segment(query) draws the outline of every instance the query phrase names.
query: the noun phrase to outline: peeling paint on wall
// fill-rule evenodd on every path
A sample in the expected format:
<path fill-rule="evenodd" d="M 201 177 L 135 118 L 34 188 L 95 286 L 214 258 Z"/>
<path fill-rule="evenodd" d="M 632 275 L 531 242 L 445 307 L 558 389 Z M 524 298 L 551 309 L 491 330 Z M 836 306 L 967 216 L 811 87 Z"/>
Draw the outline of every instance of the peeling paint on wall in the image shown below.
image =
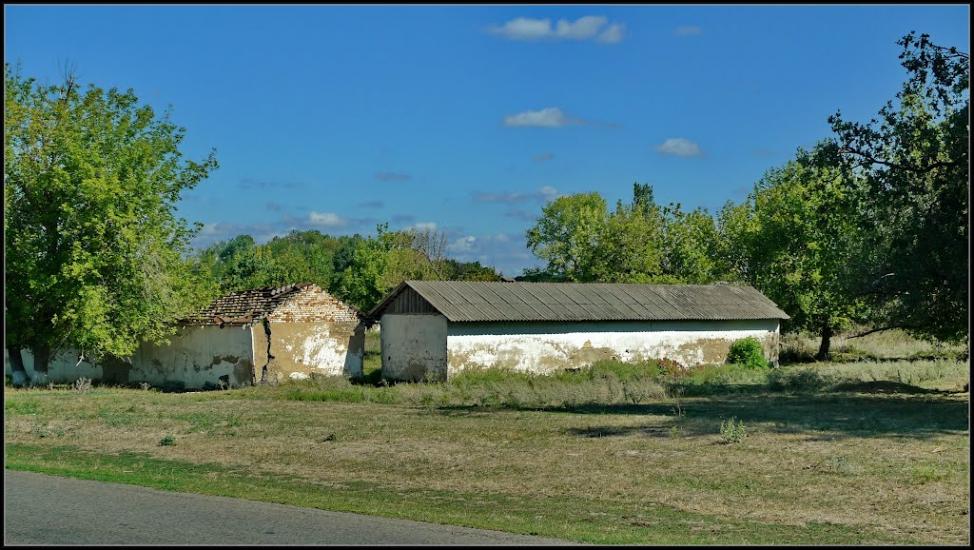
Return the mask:
<path fill-rule="evenodd" d="M 554 323 L 542 322 L 524 323 L 450 323 L 442 315 L 386 313 L 381 317 L 383 378 L 397 380 L 439 380 L 468 368 L 496 368 L 537 373 L 548 373 L 562 369 L 582 367 L 607 358 L 624 361 L 663 360 L 682 367 L 723 363 L 733 341 L 750 336 L 757 337 L 764 344 L 766 355 L 772 361 L 777 361 L 778 320 L 728 321 L 612 322 Z"/>
<path fill-rule="evenodd" d="M 753 321 L 655 322 L 548 323 L 451 323 L 447 340 L 449 373 L 458 372 L 466 368 L 505 368 L 528 372 L 545 373 L 564 368 L 575 368 L 603 359 L 615 359 L 628 362 L 652 359 L 666 359 L 685 367 L 702 364 L 724 362 L 732 341 L 753 335 L 765 343 L 769 359 L 777 360 L 778 320 Z"/>
<path fill-rule="evenodd" d="M 272 356 L 267 362 L 267 377 L 280 381 L 289 377 L 294 373 L 353 377 L 361 375 L 364 352 L 364 327 L 356 322 L 269 322 L 268 350 Z"/>
<path fill-rule="evenodd" d="M 107 357 L 100 360 L 98 366 L 84 362 L 76 368 L 77 354 L 68 350 L 53 357 L 46 379 L 41 380 L 33 371 L 33 358 L 29 352 L 23 351 L 25 366 L 36 383 L 70 383 L 84 376 L 107 384 L 129 384 L 145 382 L 157 387 L 202 389 L 220 387 L 221 383 L 230 387 L 248 386 L 252 381 L 253 365 L 251 333 L 248 327 L 189 326 L 180 328 L 168 344 L 158 345 L 143 343 L 131 358 L 123 359 Z M 5 360 L 5 370 L 9 371 L 9 362 Z"/>

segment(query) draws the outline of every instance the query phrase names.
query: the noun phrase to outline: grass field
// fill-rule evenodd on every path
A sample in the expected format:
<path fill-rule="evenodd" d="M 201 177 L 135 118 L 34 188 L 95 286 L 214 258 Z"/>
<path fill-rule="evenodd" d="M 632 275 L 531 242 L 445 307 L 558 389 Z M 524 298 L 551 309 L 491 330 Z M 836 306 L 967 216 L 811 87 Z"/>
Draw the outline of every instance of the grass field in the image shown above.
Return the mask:
<path fill-rule="evenodd" d="M 877 361 L 797 365 L 769 371 L 713 366 L 681 375 L 641 365 L 602 364 L 573 374 L 545 377 L 474 371 L 443 384 L 355 385 L 339 378 L 217 392 L 171 393 L 123 388 L 5 390 L 5 455 L 7 468 L 189 491 L 603 543 L 828 543 L 961 544 L 969 541 L 969 405 L 967 361 Z"/>

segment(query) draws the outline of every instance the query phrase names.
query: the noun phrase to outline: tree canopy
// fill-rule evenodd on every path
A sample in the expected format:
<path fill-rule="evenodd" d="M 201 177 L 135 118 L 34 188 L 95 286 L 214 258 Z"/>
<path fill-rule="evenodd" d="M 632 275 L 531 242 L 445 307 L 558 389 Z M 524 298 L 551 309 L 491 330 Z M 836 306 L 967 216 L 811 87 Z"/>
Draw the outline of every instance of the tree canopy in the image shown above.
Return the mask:
<path fill-rule="evenodd" d="M 248 235 L 241 235 L 229 240 L 213 244 L 197 253 L 197 261 L 214 286 L 222 293 L 266 286 L 277 286 L 298 282 L 312 282 L 362 311 L 368 310 L 399 283 L 408 279 L 501 280 L 496 270 L 476 262 L 462 262 L 445 257 L 445 235 L 429 230 L 390 231 L 387 224 L 379 224 L 376 236 L 331 236 L 315 231 L 294 231 L 284 237 L 277 237 L 264 244 L 258 244 Z"/>
<path fill-rule="evenodd" d="M 869 255 L 861 227 L 863 216 L 861 207 L 865 192 L 861 180 L 837 167 L 826 144 L 812 152 L 800 151 L 796 158 L 780 168 L 769 170 L 744 203 L 723 209 L 721 225 L 730 247 L 736 248 L 738 277 L 763 292 L 791 315 L 790 326 L 815 332 L 822 336 L 819 358 L 828 358 L 831 335 L 838 331 L 870 318 L 860 290 L 862 263 Z"/>
<path fill-rule="evenodd" d="M 877 117 L 865 123 L 846 121 L 839 112 L 830 118 L 840 153 L 868 182 L 867 208 L 871 213 L 862 229 L 870 236 L 870 247 L 880 252 L 879 261 L 870 271 L 868 298 L 885 312 L 880 324 L 905 328 L 918 334 L 950 339 L 962 339 L 968 334 L 969 96 L 969 55 L 963 52 L 934 44 L 928 35 L 909 34 L 898 42 L 903 48 L 900 58 L 909 75 L 894 101 L 889 101 L 881 108 Z"/>
<path fill-rule="evenodd" d="M 141 340 L 160 341 L 172 332 L 172 321 L 198 305 L 206 292 L 191 273 L 184 256 L 196 228 L 174 214 L 179 196 L 202 181 L 218 165 L 213 154 L 199 161 L 186 160 L 180 150 L 185 131 L 170 121 L 168 112 L 160 116 L 148 105 L 141 105 L 133 91 L 105 90 L 90 84 L 85 90 L 70 76 L 60 85 L 42 86 L 5 63 L 5 155 L 4 174 L 6 281 L 5 316 L 7 346 L 14 369 L 22 376 L 21 349 L 32 351 L 35 372 L 45 373 L 51 355 L 65 348 L 80 350 L 84 356 L 131 355 Z"/>
<path fill-rule="evenodd" d="M 724 279 L 732 275 L 725 264 L 716 260 L 717 230 L 714 217 L 701 208 L 687 213 L 678 203 L 662 206 L 656 203 L 651 185 L 638 183 L 633 184 L 633 197 L 630 203 L 617 202 L 614 211 L 609 212 L 603 198 L 597 193 L 590 193 L 562 196 L 545 206 L 537 222 L 527 233 L 527 243 L 539 258 L 547 261 L 547 265 L 542 271 L 526 274 L 536 280 L 553 280 L 643 283 L 672 283 L 677 282 L 704 283 Z"/>

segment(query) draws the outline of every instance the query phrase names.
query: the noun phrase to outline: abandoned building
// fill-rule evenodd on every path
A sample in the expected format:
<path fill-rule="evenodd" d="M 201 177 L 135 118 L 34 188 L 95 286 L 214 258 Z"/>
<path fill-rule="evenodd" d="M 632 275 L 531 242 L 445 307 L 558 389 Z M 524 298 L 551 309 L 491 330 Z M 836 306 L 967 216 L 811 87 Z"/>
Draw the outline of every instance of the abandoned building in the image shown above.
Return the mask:
<path fill-rule="evenodd" d="M 604 358 L 631 361 L 654 359 L 674 362 L 684 367 L 725 362 L 732 341 L 750 336 L 760 339 L 767 359 L 777 363 L 780 321 L 789 318 L 776 304 L 751 287 L 731 284 L 695 285 L 427 281 L 405 281 L 394 290 L 367 315 L 381 324 L 382 377 L 394 380 L 442 380 L 464 369 L 493 367 L 541 373 L 583 366 Z"/>
<path fill-rule="evenodd" d="M 153 386 L 193 389 L 248 386 L 258 383 L 307 378 L 310 374 L 361 376 L 364 350 L 364 328 L 359 313 L 313 284 L 294 284 L 277 288 L 262 288 L 232 293 L 215 300 L 206 308 L 182 320 L 175 335 L 165 345 L 141 344 L 132 358 L 124 360 L 107 359 L 93 363 L 79 360 L 77 352 L 65 351 L 52 358 L 46 381 L 62 383 L 85 377 L 108 384 L 129 384 L 145 382 Z M 32 356 L 25 351 L 23 355 L 26 368 L 36 382 L 41 382 L 33 372 Z M 5 373 L 11 374 L 9 360 L 5 355 Z"/>

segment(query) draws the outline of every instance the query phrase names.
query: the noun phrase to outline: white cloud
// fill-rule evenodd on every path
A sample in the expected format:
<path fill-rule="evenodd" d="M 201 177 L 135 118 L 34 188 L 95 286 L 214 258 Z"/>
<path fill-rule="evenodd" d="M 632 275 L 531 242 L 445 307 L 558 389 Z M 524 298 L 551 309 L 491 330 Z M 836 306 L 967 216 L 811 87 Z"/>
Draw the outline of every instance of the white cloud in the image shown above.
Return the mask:
<path fill-rule="evenodd" d="M 558 197 L 558 193 L 557 189 L 551 186 L 544 186 L 539 190 L 539 194 L 544 201 L 548 202 Z"/>
<path fill-rule="evenodd" d="M 697 26 L 691 26 L 680 26 L 673 30 L 673 34 L 677 36 L 694 36 L 702 34 L 702 29 Z"/>
<path fill-rule="evenodd" d="M 468 236 L 460 237 L 447 245 L 447 251 L 456 254 L 470 253 L 474 250 L 474 246 L 477 240 L 475 236 L 470 235 Z"/>
<path fill-rule="evenodd" d="M 550 128 L 561 127 L 572 124 L 580 124 L 584 122 L 579 119 L 574 119 L 567 117 L 558 107 L 548 107 L 537 111 L 527 111 L 513 115 L 506 116 L 504 119 L 505 126 L 512 127 L 548 127 Z"/>
<path fill-rule="evenodd" d="M 548 37 L 552 34 L 551 23 L 550 19 L 542 19 L 516 18 L 499 27 L 493 27 L 489 30 L 495 34 L 501 35 L 514 40 L 530 40 Z"/>
<path fill-rule="evenodd" d="M 474 194 L 474 200 L 477 202 L 487 202 L 506 203 L 510 204 L 534 201 L 547 202 L 558 197 L 558 190 L 551 186 L 543 186 L 538 191 L 530 192 L 513 192 L 491 193 L 479 192 Z"/>
<path fill-rule="evenodd" d="M 329 212 L 320 213 L 318 212 L 312 211 L 309 215 L 308 219 L 309 223 L 316 226 L 333 227 L 339 227 L 345 225 L 347 222 L 337 214 Z"/>
<path fill-rule="evenodd" d="M 504 273 L 511 274 L 518 274 L 525 267 L 538 265 L 538 260 L 528 251 L 523 233 L 507 233 L 476 235 L 462 234 L 448 245 L 447 250 L 451 257 L 459 261 L 478 261 L 485 265 L 494 266 Z"/>
<path fill-rule="evenodd" d="M 500 26 L 490 27 L 489 32 L 513 40 L 584 40 L 595 39 L 604 43 L 617 43 L 623 39 L 622 25 L 617 23 L 607 26 L 608 18 L 601 16 L 584 16 L 572 21 L 560 18 L 553 27 L 550 19 L 536 19 L 520 17 L 509 21 Z"/>
<path fill-rule="evenodd" d="M 426 231 L 436 231 L 438 226 L 435 222 L 418 222 L 405 228 L 407 230 L 413 230 L 421 232 Z"/>
<path fill-rule="evenodd" d="M 600 34 L 598 38 L 599 42 L 612 44 L 621 42 L 624 36 L 624 27 L 620 24 L 613 24 Z"/>
<path fill-rule="evenodd" d="M 661 154 L 687 157 L 696 156 L 700 156 L 702 152 L 698 144 L 684 138 L 668 138 L 660 145 L 655 149 Z"/>
<path fill-rule="evenodd" d="M 556 27 L 555 34 L 559 38 L 579 40 L 584 40 L 595 36 L 598 32 L 607 22 L 607 18 L 600 16 L 582 16 L 573 23 L 567 20 L 559 20 Z"/>

